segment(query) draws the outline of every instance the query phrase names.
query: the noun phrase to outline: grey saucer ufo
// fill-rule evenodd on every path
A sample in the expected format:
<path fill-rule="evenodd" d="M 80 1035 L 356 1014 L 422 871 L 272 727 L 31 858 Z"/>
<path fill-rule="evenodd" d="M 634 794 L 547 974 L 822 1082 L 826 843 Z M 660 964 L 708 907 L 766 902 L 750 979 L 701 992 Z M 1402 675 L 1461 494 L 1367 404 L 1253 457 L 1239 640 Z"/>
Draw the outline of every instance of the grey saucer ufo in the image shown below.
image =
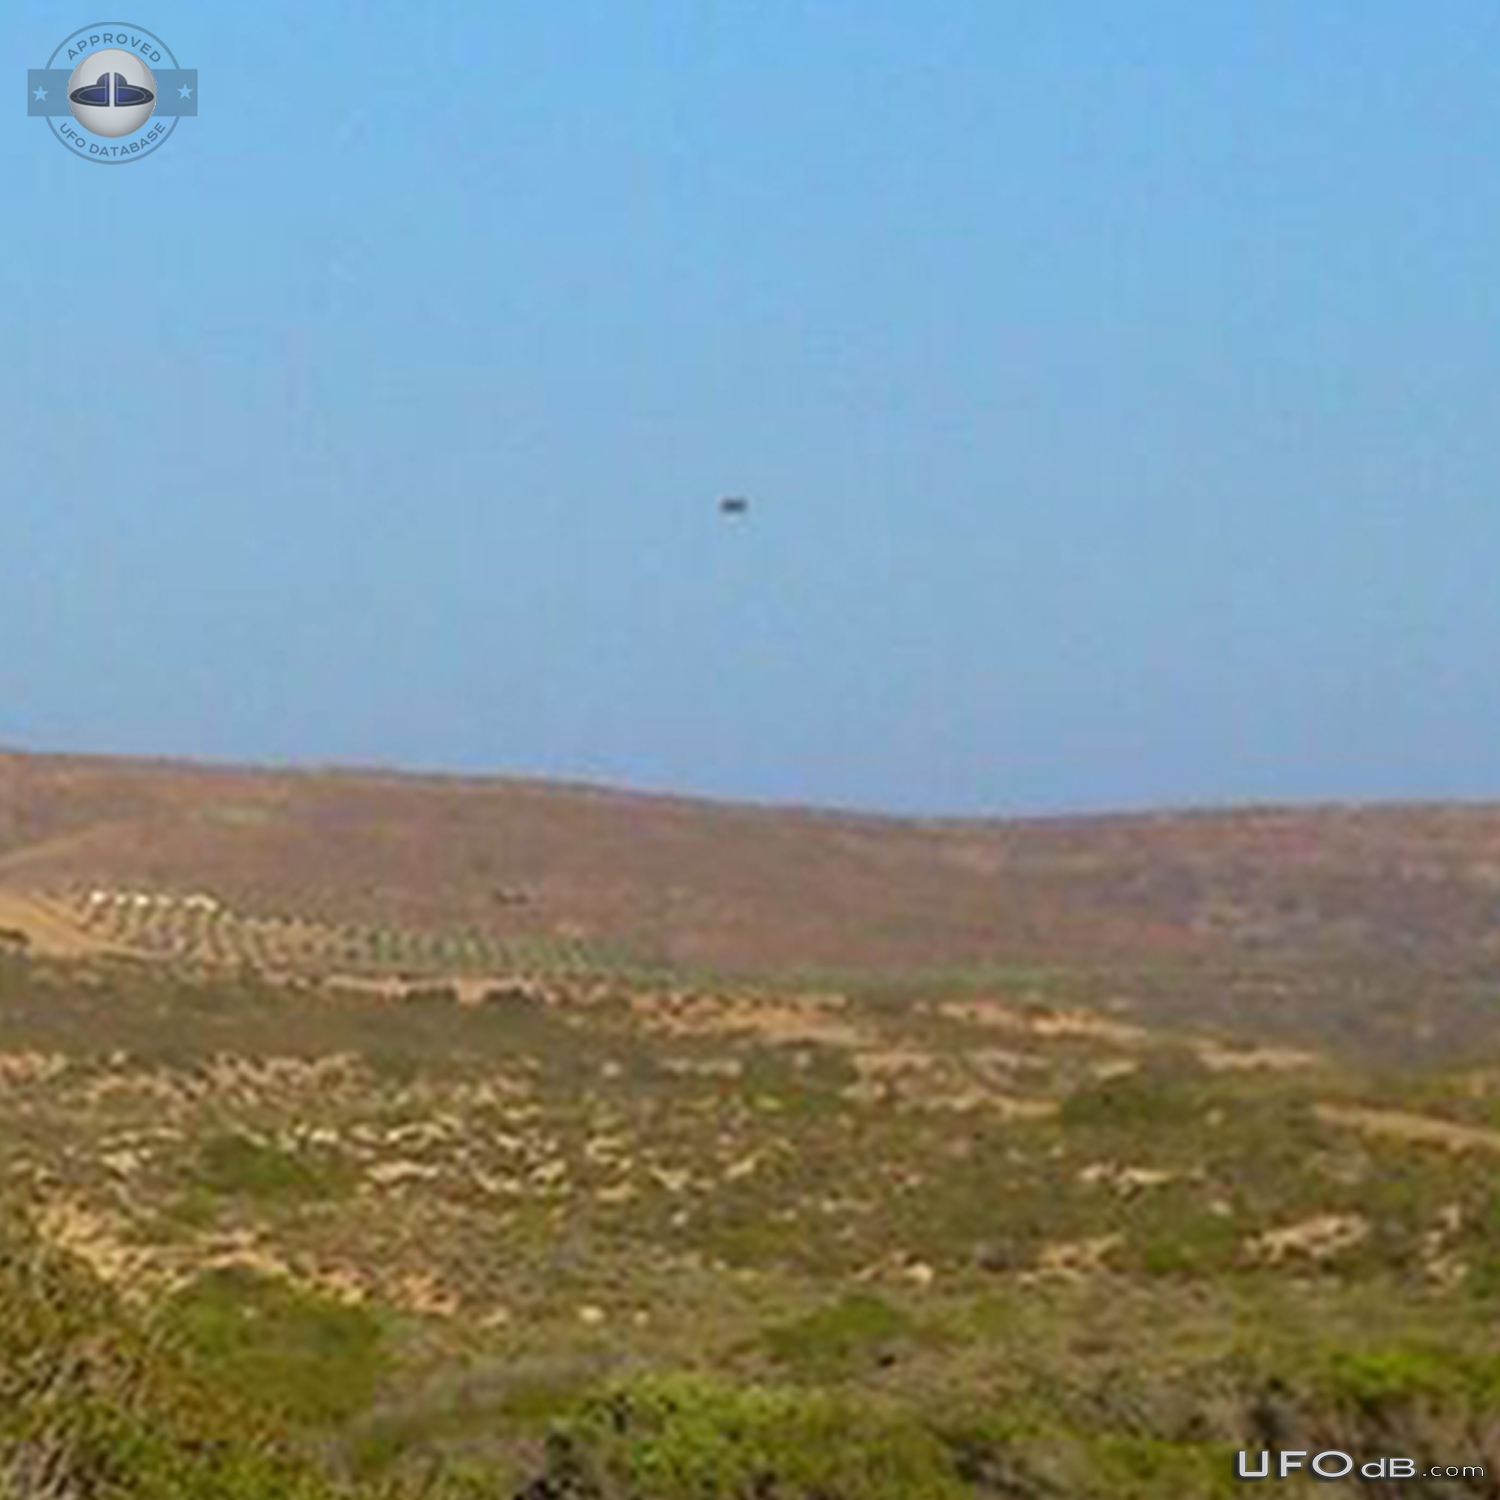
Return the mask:
<path fill-rule="evenodd" d="M 154 101 L 156 95 L 145 87 L 130 84 L 120 73 L 107 73 L 100 76 L 96 85 L 76 87 L 68 96 L 72 102 L 79 105 L 99 107 L 123 107 L 143 105 Z"/>

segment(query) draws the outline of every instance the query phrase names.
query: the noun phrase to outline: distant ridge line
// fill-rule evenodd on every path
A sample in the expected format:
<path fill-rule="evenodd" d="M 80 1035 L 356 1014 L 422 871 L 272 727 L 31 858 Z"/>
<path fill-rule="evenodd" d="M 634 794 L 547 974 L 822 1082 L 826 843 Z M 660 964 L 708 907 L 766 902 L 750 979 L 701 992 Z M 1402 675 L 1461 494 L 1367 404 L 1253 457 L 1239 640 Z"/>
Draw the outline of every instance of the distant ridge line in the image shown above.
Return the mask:
<path fill-rule="evenodd" d="M 1070 810 L 957 813 L 896 811 L 857 804 L 824 803 L 662 789 L 577 777 L 499 770 L 481 771 L 339 761 L 240 761 L 188 755 L 45 750 L 0 744 L 0 760 L 207 776 L 318 779 L 456 788 L 469 787 L 680 806 L 687 808 L 944 829 L 993 828 L 1010 826 L 1136 824 L 1178 820 L 1257 817 L 1359 817 L 1383 814 L 1500 811 L 1500 797 L 1254 799 Z"/>

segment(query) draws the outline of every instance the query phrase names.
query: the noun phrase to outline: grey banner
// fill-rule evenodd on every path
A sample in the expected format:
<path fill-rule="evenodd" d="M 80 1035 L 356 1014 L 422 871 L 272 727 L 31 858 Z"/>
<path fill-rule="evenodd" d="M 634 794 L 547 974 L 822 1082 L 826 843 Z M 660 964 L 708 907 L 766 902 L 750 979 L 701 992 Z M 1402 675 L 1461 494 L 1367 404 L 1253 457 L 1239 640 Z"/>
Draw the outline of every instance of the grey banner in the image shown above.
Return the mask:
<path fill-rule="evenodd" d="M 153 116 L 194 117 L 198 114 L 198 69 L 156 69 L 153 73 L 156 85 L 157 98 Z M 28 116 L 65 117 L 71 114 L 68 98 L 68 84 L 72 70 L 48 69 L 30 69 L 28 73 Z"/>

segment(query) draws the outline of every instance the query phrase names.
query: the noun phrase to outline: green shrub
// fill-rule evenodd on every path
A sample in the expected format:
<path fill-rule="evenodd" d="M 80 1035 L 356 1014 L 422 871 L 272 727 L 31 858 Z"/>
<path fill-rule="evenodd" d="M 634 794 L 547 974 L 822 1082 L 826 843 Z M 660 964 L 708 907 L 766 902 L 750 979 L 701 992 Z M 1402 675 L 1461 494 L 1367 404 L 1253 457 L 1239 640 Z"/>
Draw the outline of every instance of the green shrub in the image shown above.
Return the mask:
<path fill-rule="evenodd" d="M 1157 1064 L 1130 1074 L 1094 1083 L 1063 1100 L 1058 1117 L 1064 1128 L 1098 1132 L 1123 1139 L 1175 1132 L 1198 1125 L 1214 1100 L 1203 1081 Z"/>
<path fill-rule="evenodd" d="M 802 1317 L 770 1328 L 762 1337 L 762 1343 L 774 1360 L 799 1378 L 814 1380 L 834 1380 L 860 1374 L 891 1351 L 893 1345 L 912 1332 L 911 1318 L 875 1294 L 848 1294 L 835 1302 Z"/>
<path fill-rule="evenodd" d="M 1425 1403 L 1460 1410 L 1487 1412 L 1500 1407 L 1500 1355 L 1484 1356 L 1449 1348 L 1406 1345 L 1364 1351 L 1334 1350 L 1324 1356 L 1314 1374 L 1314 1395 L 1332 1403 L 1372 1411 Z"/>
<path fill-rule="evenodd" d="M 384 1366 L 381 1327 L 372 1314 L 269 1277 L 234 1268 L 209 1272 L 176 1294 L 162 1314 L 163 1327 L 182 1342 L 197 1359 L 250 1398 L 306 1427 L 341 1422 L 363 1411 L 371 1401 Z"/>
<path fill-rule="evenodd" d="M 203 1142 L 198 1155 L 196 1179 L 206 1189 L 224 1195 L 240 1195 L 262 1200 L 314 1200 L 333 1196 L 345 1188 L 340 1175 L 328 1166 L 310 1161 L 290 1151 L 258 1141 L 240 1133 L 226 1132 Z"/>
<path fill-rule="evenodd" d="M 1242 1484 L 1235 1478 L 1234 1451 L 1231 1445 L 1171 1442 L 1152 1437 L 1110 1435 L 1094 1439 L 1087 1447 L 1088 1488 L 1104 1500 L 1177 1500 L 1185 1495 L 1204 1500 L 1241 1494 Z"/>
<path fill-rule="evenodd" d="M 273 1439 L 270 1427 L 256 1410 L 194 1370 L 176 1351 L 134 1323 L 110 1291 L 79 1266 L 37 1244 L 23 1224 L 13 1217 L 0 1220 L 0 1493 L 17 1497 L 55 1495 L 107 1497 L 111 1500 L 332 1500 L 333 1490 Z"/>
<path fill-rule="evenodd" d="M 608 1500 L 892 1500 L 972 1500 L 973 1491 L 959 1478 L 952 1452 L 916 1419 L 840 1401 L 826 1394 L 755 1386 L 733 1387 L 702 1378 L 681 1376 L 646 1379 L 598 1399 L 581 1417 L 555 1431 L 549 1447 L 549 1477 L 566 1492 Z"/>
<path fill-rule="evenodd" d="M 1233 1216 L 1218 1214 L 1171 1186 L 1155 1191 L 1152 1196 L 1135 1208 L 1130 1236 L 1131 1250 L 1141 1269 L 1152 1275 L 1219 1275 L 1233 1267 L 1239 1254 L 1241 1231 Z"/>

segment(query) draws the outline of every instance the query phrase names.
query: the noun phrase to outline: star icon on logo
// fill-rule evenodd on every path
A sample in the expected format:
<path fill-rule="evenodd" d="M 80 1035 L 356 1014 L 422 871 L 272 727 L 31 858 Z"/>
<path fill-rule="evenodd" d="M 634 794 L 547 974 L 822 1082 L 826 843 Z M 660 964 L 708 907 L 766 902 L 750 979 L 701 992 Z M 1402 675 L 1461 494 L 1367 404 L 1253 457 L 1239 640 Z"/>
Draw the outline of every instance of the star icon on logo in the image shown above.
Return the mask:
<path fill-rule="evenodd" d="M 179 87 L 179 94 L 181 98 L 186 99 L 191 97 L 193 91 L 189 86 L 184 85 Z"/>
<path fill-rule="evenodd" d="M 45 101 L 48 92 L 45 88 L 39 87 L 35 90 L 34 97 L 39 101 Z"/>

